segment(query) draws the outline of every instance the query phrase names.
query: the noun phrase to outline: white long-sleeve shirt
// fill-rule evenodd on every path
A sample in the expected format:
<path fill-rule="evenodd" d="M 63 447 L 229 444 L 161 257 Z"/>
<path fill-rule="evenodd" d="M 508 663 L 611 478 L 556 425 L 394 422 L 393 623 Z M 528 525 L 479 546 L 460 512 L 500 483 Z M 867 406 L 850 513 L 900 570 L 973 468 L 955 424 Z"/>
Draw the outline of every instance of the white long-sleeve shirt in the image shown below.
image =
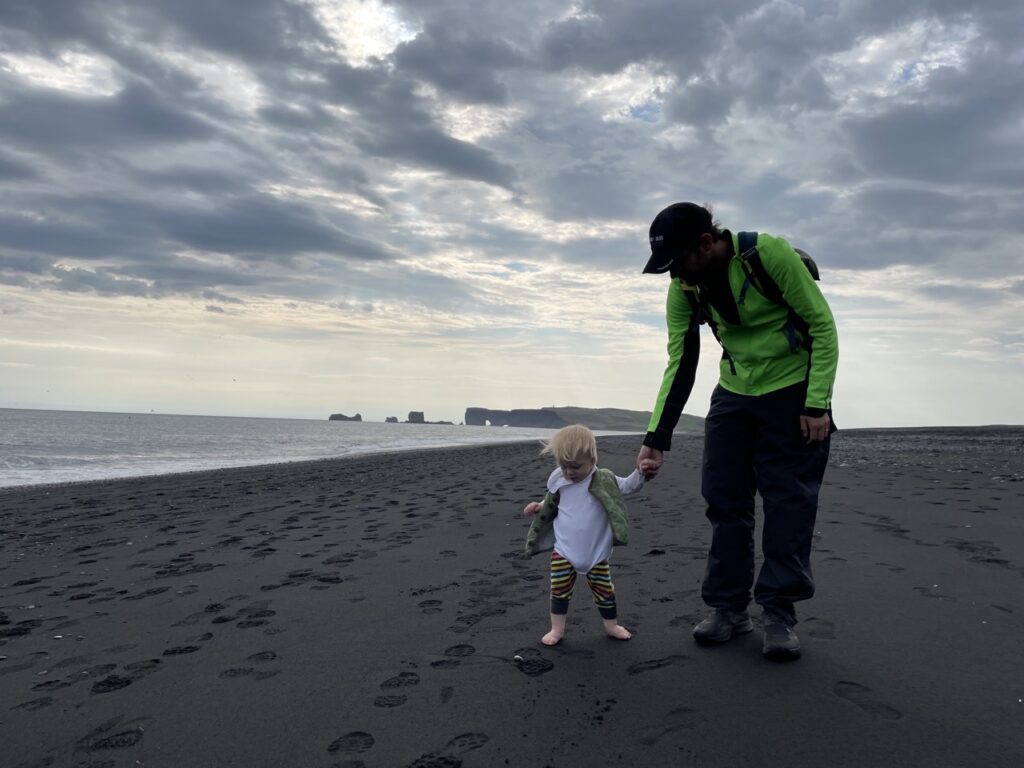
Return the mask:
<path fill-rule="evenodd" d="M 548 478 L 547 488 L 550 493 L 559 493 L 558 512 L 554 519 L 555 551 L 568 560 L 579 574 L 587 574 L 594 565 L 608 558 L 612 552 L 613 538 L 607 515 L 602 505 L 588 490 L 596 467 L 586 477 L 575 483 L 568 480 L 560 468 L 556 468 Z M 644 486 L 644 477 L 637 469 L 626 478 L 615 476 L 620 492 L 625 496 L 638 490 Z"/>

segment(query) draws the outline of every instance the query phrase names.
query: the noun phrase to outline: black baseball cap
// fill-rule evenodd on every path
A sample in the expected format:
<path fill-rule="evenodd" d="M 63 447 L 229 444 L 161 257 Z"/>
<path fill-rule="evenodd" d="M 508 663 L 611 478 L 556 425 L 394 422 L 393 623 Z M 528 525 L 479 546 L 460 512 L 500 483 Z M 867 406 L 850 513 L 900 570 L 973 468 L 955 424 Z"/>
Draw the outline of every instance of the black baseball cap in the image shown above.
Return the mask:
<path fill-rule="evenodd" d="M 674 258 L 685 248 L 696 242 L 702 234 L 715 231 L 711 213 L 705 208 L 690 202 L 680 202 L 668 206 L 657 215 L 650 226 L 649 235 L 651 255 L 644 268 L 643 273 L 663 273 L 669 271 L 673 264 Z"/>

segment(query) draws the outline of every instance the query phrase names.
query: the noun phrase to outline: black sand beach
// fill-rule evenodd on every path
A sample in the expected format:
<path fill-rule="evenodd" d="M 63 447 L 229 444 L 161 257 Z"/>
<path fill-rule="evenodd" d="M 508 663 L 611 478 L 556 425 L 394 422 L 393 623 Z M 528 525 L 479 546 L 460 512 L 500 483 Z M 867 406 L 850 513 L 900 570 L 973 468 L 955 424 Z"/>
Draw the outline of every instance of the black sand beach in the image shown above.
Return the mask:
<path fill-rule="evenodd" d="M 678 766 L 1024 766 L 1024 429 L 849 431 L 836 436 L 819 517 L 814 560 L 819 595 L 799 606 L 804 658 L 784 665 L 761 658 L 759 631 L 716 649 L 695 646 L 689 630 L 705 611 L 698 595 L 709 533 L 699 493 L 700 435 L 680 436 L 660 477 L 631 499 L 632 541 L 612 559 L 622 623 L 636 633 L 628 644 L 605 638 L 585 587 L 576 589 L 566 642 L 554 649 L 539 644 L 548 617 L 546 558 L 519 559 L 527 526 L 519 510 L 542 492 L 550 461 L 529 444 L 446 450 L 0 492 L 0 765 L 21 767 L 222 766 Z M 601 464 L 625 475 L 631 470 L 639 439 L 601 439 Z"/>

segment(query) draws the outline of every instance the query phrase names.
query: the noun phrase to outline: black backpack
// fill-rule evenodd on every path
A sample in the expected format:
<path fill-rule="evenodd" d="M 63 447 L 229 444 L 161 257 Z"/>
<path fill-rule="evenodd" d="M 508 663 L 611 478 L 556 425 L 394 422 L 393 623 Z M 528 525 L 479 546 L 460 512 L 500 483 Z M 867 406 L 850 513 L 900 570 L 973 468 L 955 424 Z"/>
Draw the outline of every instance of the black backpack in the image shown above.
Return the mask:
<path fill-rule="evenodd" d="M 743 305 L 748 291 L 751 285 L 766 298 L 786 308 L 788 312 L 786 323 L 780 330 L 785 334 L 794 353 L 802 346 L 806 349 L 810 349 L 811 340 L 808 334 L 808 325 L 786 302 L 778 285 L 763 266 L 756 244 L 758 236 L 758 232 L 737 232 L 740 255 L 740 262 L 746 277 L 736 301 L 737 305 Z M 721 345 L 717 326 L 699 290 L 687 290 L 686 293 L 694 310 L 694 321 L 696 325 L 707 323 Z M 803 250 L 794 249 L 815 281 L 820 281 L 820 274 L 814 259 Z M 728 352 L 723 346 L 723 356 L 728 360 L 735 376 L 735 367 Z"/>

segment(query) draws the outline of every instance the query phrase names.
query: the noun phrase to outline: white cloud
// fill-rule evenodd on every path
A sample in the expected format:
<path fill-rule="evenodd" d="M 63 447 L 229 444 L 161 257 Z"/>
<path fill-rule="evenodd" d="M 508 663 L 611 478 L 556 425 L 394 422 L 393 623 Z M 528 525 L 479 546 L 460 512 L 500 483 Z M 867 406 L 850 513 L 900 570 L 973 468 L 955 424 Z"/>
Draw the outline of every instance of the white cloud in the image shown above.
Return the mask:
<path fill-rule="evenodd" d="M 825 65 L 825 80 L 845 103 L 847 109 L 884 108 L 883 104 L 873 105 L 876 99 L 918 99 L 927 96 L 929 77 L 938 70 L 948 67 L 959 69 L 964 67 L 974 48 L 982 44 L 978 27 L 969 18 L 947 22 L 937 19 L 918 19 L 882 34 L 865 37 L 851 48 L 829 56 Z"/>
<path fill-rule="evenodd" d="M 112 62 L 104 56 L 68 50 L 50 58 L 29 54 L 0 54 L 0 72 L 8 72 L 32 85 L 59 90 L 86 96 L 110 96 L 120 90 L 120 81 Z"/>
<path fill-rule="evenodd" d="M 372 58 L 383 58 L 392 52 L 400 43 L 413 39 L 418 31 L 401 19 L 394 9 L 376 0 L 311 0 L 310 5 L 317 17 L 332 36 L 348 62 L 356 66 L 366 65 Z"/>

